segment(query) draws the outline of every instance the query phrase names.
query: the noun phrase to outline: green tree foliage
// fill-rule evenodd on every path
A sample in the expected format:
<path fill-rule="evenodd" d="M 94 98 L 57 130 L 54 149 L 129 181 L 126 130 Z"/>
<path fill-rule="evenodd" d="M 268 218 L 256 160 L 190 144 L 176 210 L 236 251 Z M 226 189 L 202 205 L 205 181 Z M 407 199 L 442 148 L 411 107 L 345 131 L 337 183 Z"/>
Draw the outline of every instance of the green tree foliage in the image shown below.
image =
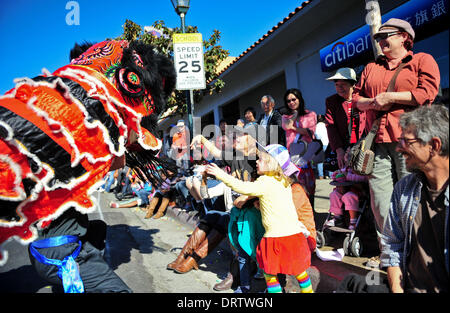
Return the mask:
<path fill-rule="evenodd" d="M 224 86 L 224 81 L 218 78 L 217 71 L 219 64 L 229 56 L 229 51 L 224 49 L 218 44 L 220 40 L 220 31 L 214 29 L 213 33 L 208 40 L 203 39 L 205 76 L 207 84 L 205 90 L 194 90 L 194 103 L 200 102 L 203 96 L 207 94 L 219 93 Z M 175 33 L 181 33 L 181 28 L 168 28 L 162 20 L 155 21 L 152 26 L 156 29 L 160 31 L 162 35 L 158 37 L 150 33 L 145 33 L 143 27 L 127 19 L 123 27 L 124 31 L 122 35 L 115 39 L 122 40 L 141 40 L 146 43 L 153 45 L 158 52 L 167 56 L 173 60 L 174 55 L 173 50 L 172 35 Z M 185 92 L 176 90 L 169 99 L 167 105 L 167 109 L 173 108 L 175 110 L 169 115 L 183 115 L 187 110 Z M 188 33 L 198 33 L 198 28 L 195 26 L 187 26 L 185 32 Z"/>

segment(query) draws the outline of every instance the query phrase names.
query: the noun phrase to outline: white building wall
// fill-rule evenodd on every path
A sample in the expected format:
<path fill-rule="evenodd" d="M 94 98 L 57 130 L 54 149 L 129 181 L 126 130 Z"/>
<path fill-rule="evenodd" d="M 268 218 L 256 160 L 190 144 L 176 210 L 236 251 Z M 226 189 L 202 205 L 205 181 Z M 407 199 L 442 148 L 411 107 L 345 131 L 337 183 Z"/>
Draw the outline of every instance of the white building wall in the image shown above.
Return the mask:
<path fill-rule="evenodd" d="M 234 64 L 222 76 L 225 82 L 225 86 L 220 94 L 205 97 L 200 103 L 195 104 L 194 115 L 201 116 L 209 112 L 214 112 L 214 119 L 217 124 L 221 117 L 222 106 L 238 100 L 238 109 L 243 118 L 243 110 L 250 105 L 256 109 L 258 116 L 262 112 L 258 102 L 264 94 L 270 94 L 275 98 L 278 108 L 283 106 L 283 96 L 286 88 L 299 88 L 303 94 L 307 108 L 319 114 L 325 114 L 325 98 L 335 93 L 333 82 L 324 80 L 334 73 L 322 72 L 319 51 L 329 44 L 364 25 L 365 21 L 365 0 L 313 0 L 310 4 L 288 20 L 273 33 Z M 379 0 L 382 14 L 407 1 L 391 0 Z M 448 65 L 448 40 L 445 40 L 447 54 L 438 61 L 440 66 Z M 429 44 L 418 42 L 416 47 L 426 49 Z M 438 36 L 448 39 L 448 31 Z M 448 70 L 447 75 L 443 80 L 448 87 Z M 166 124 L 175 122 L 168 120 Z"/>

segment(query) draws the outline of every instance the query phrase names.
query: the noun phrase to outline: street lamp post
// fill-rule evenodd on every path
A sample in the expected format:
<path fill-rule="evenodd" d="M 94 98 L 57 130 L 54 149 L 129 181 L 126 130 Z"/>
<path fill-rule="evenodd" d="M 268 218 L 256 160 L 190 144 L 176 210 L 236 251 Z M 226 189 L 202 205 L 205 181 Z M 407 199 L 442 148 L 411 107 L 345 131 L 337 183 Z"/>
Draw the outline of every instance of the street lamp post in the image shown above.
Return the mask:
<path fill-rule="evenodd" d="M 185 16 L 187 12 L 189 9 L 190 0 L 171 0 L 172 4 L 173 5 L 176 12 L 180 17 L 181 19 L 181 27 L 182 33 L 185 33 Z M 186 90 L 185 94 L 186 98 L 187 106 L 188 117 L 189 139 L 191 142 L 193 135 L 193 121 L 192 112 L 193 94 L 192 90 Z"/>

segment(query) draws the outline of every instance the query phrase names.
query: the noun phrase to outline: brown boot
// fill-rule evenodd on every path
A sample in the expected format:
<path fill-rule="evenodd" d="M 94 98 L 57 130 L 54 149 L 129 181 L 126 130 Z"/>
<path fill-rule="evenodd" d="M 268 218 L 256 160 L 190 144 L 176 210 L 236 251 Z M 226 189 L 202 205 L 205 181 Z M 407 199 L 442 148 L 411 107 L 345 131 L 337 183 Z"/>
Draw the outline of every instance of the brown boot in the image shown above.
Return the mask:
<path fill-rule="evenodd" d="M 206 238 L 207 234 L 206 232 L 198 227 L 196 227 L 191 235 L 185 244 L 183 248 L 176 259 L 172 262 L 167 265 L 167 269 L 172 270 L 173 270 L 180 264 L 184 261 L 186 257 L 192 253 L 201 243 Z"/>
<path fill-rule="evenodd" d="M 199 260 L 205 258 L 211 251 L 215 249 L 225 236 L 225 235 L 221 233 L 214 229 L 212 229 L 209 233 L 205 240 L 201 243 L 199 247 L 180 264 L 174 269 L 176 272 L 181 274 L 189 272 L 193 268 L 198 269 L 198 264 Z"/>
<path fill-rule="evenodd" d="M 214 290 L 218 291 L 222 291 L 230 289 L 233 283 L 233 275 L 229 272 L 226 278 L 219 283 L 215 284 L 213 288 Z"/>
<path fill-rule="evenodd" d="M 145 217 L 145 219 L 148 219 L 152 217 L 155 208 L 158 203 L 159 199 L 158 197 L 153 197 L 151 201 L 147 208 L 147 213 Z"/>
<path fill-rule="evenodd" d="M 169 198 L 163 198 L 157 212 L 156 213 L 153 217 L 153 219 L 158 219 L 163 216 L 165 212 L 169 202 Z"/>
<path fill-rule="evenodd" d="M 200 259 L 194 252 L 194 255 L 190 255 L 176 267 L 175 266 L 174 271 L 180 274 L 183 274 L 188 272 L 194 268 L 194 269 L 198 270 L 198 263 L 197 263 Z"/>

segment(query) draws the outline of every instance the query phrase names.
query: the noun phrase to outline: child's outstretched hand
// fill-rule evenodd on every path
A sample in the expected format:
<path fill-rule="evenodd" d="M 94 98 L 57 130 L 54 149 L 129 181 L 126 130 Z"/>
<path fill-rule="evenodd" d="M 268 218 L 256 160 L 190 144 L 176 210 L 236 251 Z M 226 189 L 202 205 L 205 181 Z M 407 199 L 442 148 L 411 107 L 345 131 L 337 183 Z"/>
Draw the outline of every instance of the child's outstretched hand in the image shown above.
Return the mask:
<path fill-rule="evenodd" d="M 213 163 L 211 163 L 206 166 L 205 172 L 210 175 L 217 177 L 215 178 L 219 178 L 224 174 L 226 174 L 223 170 L 218 167 L 217 164 Z"/>

